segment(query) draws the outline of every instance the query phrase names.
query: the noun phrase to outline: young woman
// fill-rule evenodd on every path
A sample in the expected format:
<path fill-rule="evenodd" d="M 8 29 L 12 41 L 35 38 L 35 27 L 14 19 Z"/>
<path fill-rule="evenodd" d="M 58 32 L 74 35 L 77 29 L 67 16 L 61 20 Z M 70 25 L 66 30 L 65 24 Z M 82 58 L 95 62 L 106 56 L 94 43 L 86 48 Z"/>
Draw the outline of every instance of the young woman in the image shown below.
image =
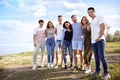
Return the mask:
<path fill-rule="evenodd" d="M 81 20 L 81 24 L 82 30 L 84 37 L 84 64 L 86 64 L 85 74 L 86 73 L 90 73 L 91 72 L 90 63 L 91 58 L 92 54 L 91 45 L 91 37 L 90 24 L 88 18 L 85 16 L 83 16 Z"/>
<path fill-rule="evenodd" d="M 53 64 L 54 59 L 54 55 L 55 41 L 55 36 L 54 36 L 56 33 L 56 29 L 55 29 L 53 24 L 52 21 L 48 21 L 46 30 L 45 31 L 46 36 L 47 38 L 46 42 L 46 46 L 48 54 L 48 68 L 51 67 L 55 66 Z"/>
<path fill-rule="evenodd" d="M 72 47 L 72 41 L 73 31 L 72 26 L 69 21 L 65 21 L 63 25 L 64 28 L 62 38 L 63 49 L 64 61 L 65 65 L 65 69 L 67 69 L 67 61 L 66 57 L 67 53 L 67 49 L 68 47 L 70 58 L 70 67 L 72 67 L 73 60 Z"/>

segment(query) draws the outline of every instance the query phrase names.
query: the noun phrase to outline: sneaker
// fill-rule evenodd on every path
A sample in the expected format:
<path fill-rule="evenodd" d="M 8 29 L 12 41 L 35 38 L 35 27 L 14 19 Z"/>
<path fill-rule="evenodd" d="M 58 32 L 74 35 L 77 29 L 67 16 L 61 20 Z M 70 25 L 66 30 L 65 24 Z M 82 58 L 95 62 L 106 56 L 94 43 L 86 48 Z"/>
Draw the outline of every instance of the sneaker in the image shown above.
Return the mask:
<path fill-rule="evenodd" d="M 75 67 L 71 70 L 78 70 L 78 66 L 73 66 Z"/>
<path fill-rule="evenodd" d="M 37 67 L 35 64 L 32 69 L 35 70 Z"/>
<path fill-rule="evenodd" d="M 94 76 L 99 75 L 99 72 L 95 72 L 97 71 L 94 72 L 89 75 Z"/>
<path fill-rule="evenodd" d="M 67 65 L 65 65 L 64 69 L 67 69 Z"/>
<path fill-rule="evenodd" d="M 52 62 L 51 65 L 52 69 L 54 66 Z"/>
<path fill-rule="evenodd" d="M 43 68 L 44 67 L 42 63 L 40 66 L 40 68 Z"/>
<path fill-rule="evenodd" d="M 91 71 L 91 69 L 86 69 L 84 73 L 87 74 L 89 74 Z"/>
<path fill-rule="evenodd" d="M 58 68 L 58 64 L 57 65 L 56 63 L 55 68 Z"/>
<path fill-rule="evenodd" d="M 108 73 L 102 77 L 102 80 L 107 80 L 111 78 L 110 74 Z"/>
<path fill-rule="evenodd" d="M 50 63 L 49 62 L 47 66 L 48 66 L 49 69 L 50 67 Z"/>

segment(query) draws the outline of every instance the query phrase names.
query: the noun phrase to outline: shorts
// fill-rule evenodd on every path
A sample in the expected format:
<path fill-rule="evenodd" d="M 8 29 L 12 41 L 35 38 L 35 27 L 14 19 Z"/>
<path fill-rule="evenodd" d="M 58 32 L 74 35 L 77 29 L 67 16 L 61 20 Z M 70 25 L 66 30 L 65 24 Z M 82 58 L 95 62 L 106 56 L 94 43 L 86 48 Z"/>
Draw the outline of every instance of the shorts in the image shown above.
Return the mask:
<path fill-rule="evenodd" d="M 61 47 L 61 40 L 56 40 L 55 45 L 56 52 L 57 50 L 58 52 Z"/>
<path fill-rule="evenodd" d="M 75 40 L 73 41 L 72 42 L 72 49 L 75 50 L 82 50 L 83 48 L 83 40 Z"/>

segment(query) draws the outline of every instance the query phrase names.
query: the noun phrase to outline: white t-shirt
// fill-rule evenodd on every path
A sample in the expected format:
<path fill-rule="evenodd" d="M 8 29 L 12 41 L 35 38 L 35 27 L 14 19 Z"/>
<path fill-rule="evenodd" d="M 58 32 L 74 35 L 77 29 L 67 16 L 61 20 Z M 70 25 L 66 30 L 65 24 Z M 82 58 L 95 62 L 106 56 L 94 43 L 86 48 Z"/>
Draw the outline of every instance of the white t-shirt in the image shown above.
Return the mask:
<path fill-rule="evenodd" d="M 35 42 L 37 43 L 39 41 L 44 41 L 45 39 L 45 29 L 43 28 L 38 27 L 34 29 L 33 35 L 36 35 Z"/>
<path fill-rule="evenodd" d="M 59 24 L 57 25 L 56 26 L 57 31 L 56 40 L 61 40 L 62 35 L 63 25 L 61 24 L 62 25 Z"/>
<path fill-rule="evenodd" d="M 96 43 L 95 39 L 96 40 L 98 38 L 100 30 L 100 25 L 101 23 L 105 23 L 104 20 L 104 18 L 99 16 L 97 16 L 93 19 L 95 20 L 92 20 L 90 26 L 91 24 L 91 31 L 92 35 L 91 33 L 92 43 Z M 100 38 L 103 39 L 105 40 L 105 36 L 104 35 Z"/>

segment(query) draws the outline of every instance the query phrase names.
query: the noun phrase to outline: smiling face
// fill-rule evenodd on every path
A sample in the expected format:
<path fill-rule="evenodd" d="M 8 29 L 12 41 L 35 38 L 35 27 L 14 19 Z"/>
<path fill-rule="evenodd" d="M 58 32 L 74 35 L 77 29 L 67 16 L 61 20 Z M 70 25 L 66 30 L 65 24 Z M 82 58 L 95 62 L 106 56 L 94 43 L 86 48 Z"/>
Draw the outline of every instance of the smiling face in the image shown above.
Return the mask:
<path fill-rule="evenodd" d="M 77 21 L 77 16 L 75 15 L 71 18 L 74 23 L 78 22 Z"/>
<path fill-rule="evenodd" d="M 70 24 L 67 22 L 66 21 L 65 26 L 68 30 L 70 28 Z"/>
<path fill-rule="evenodd" d="M 41 22 L 39 23 L 40 27 L 43 27 L 44 22 Z"/>
<path fill-rule="evenodd" d="M 62 16 L 58 17 L 58 21 L 61 25 L 62 21 Z"/>
<path fill-rule="evenodd" d="M 89 9 L 88 11 L 88 15 L 92 18 L 96 17 L 95 16 L 95 11 L 93 9 Z"/>
<path fill-rule="evenodd" d="M 83 16 L 81 22 L 82 25 L 86 25 L 89 24 L 89 20 L 88 20 L 87 16 Z"/>
<path fill-rule="evenodd" d="M 87 22 L 85 17 L 82 18 L 82 23 L 85 25 Z"/>

